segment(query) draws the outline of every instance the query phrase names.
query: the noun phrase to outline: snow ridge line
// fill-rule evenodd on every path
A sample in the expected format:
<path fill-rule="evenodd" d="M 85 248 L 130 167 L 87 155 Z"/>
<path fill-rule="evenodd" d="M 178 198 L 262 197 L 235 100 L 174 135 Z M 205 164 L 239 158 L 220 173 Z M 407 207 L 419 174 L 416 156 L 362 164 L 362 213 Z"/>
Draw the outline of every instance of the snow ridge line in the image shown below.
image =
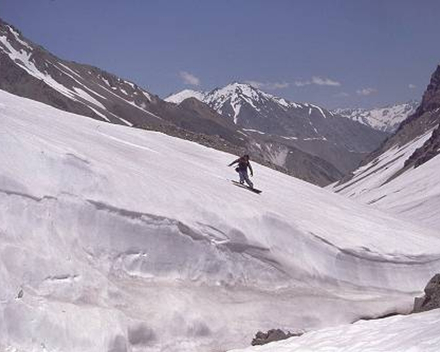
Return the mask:
<path fill-rule="evenodd" d="M 157 215 L 129 210 L 115 207 L 111 205 L 101 202 L 88 199 L 85 201 L 93 206 L 98 210 L 109 212 L 125 218 L 129 218 L 133 220 L 138 220 L 149 225 L 156 224 L 160 225 L 160 224 L 168 226 L 175 226 L 179 231 L 181 233 L 187 236 L 196 241 L 206 240 L 206 237 L 192 229 L 188 226 L 177 220 Z"/>
<path fill-rule="evenodd" d="M 326 239 L 319 236 L 309 231 L 309 234 L 326 245 L 335 249 L 346 255 L 354 257 L 361 260 L 367 260 L 372 262 L 383 263 L 407 265 L 423 265 L 438 262 L 440 261 L 440 257 L 433 257 L 425 255 L 403 256 L 401 259 L 397 257 L 393 258 L 386 258 L 376 253 L 365 247 L 360 247 L 364 252 L 357 251 L 353 249 L 347 249 L 341 248 L 335 245 L 331 242 Z"/>
<path fill-rule="evenodd" d="M 222 233 L 228 239 L 217 244 L 210 233 L 204 233 L 196 230 L 178 220 L 152 214 L 133 211 L 116 207 L 102 202 L 87 199 L 86 201 L 100 211 L 106 211 L 122 217 L 140 221 L 150 226 L 153 224 L 162 225 L 170 227 L 175 226 L 180 234 L 188 237 L 194 241 L 204 241 L 210 245 L 214 245 L 221 251 L 227 251 L 234 254 L 245 255 L 263 264 L 271 267 L 285 276 L 289 276 L 285 269 L 283 269 L 281 264 L 270 255 L 270 249 L 265 247 L 258 246 L 246 243 L 232 241 L 226 234 L 210 225 L 202 224 L 198 225 L 207 226 L 216 231 Z"/>
<path fill-rule="evenodd" d="M 0 193 L 7 194 L 5 195 L 12 196 L 17 196 L 27 198 L 33 200 L 37 202 L 41 202 L 45 200 L 57 200 L 57 198 L 52 196 L 47 196 L 39 197 L 16 191 L 7 190 L 3 189 L 0 189 Z"/>

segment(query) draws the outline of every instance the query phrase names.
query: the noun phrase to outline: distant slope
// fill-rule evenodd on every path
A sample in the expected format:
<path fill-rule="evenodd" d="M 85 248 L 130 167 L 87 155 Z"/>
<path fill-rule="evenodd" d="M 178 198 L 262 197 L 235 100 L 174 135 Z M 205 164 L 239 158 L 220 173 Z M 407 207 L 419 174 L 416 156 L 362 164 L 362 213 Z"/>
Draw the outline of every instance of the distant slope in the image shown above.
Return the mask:
<path fill-rule="evenodd" d="M 336 109 L 332 110 L 333 113 L 343 116 L 381 131 L 391 133 L 395 132 L 403 121 L 415 112 L 419 104 L 417 101 L 410 101 L 405 103 L 392 105 L 380 108 L 368 109 L 363 109 L 359 108 L 355 109 L 348 108 Z"/>
<path fill-rule="evenodd" d="M 440 223 L 440 214 L 438 200 L 440 196 L 440 179 L 438 171 L 440 167 L 440 133 L 439 129 L 440 117 L 440 65 L 433 74 L 421 103 L 414 114 L 404 121 L 395 134 L 391 137 L 376 151 L 369 156 L 360 168 L 354 171 L 352 175 L 332 186 L 333 190 L 339 193 L 396 213 L 429 226 L 438 227 Z"/>
<path fill-rule="evenodd" d="M 264 92 L 248 84 L 234 82 L 222 88 L 218 88 L 206 93 L 186 90 L 166 98 L 165 100 L 179 104 L 189 97 L 200 99 L 220 114 L 244 129 L 248 134 L 264 136 L 266 140 L 271 139 L 288 146 L 292 146 L 326 161 L 332 164 L 343 174 L 355 168 L 364 156 L 376 148 L 389 135 L 364 125 L 337 115 L 332 112 L 313 104 L 291 102 Z"/>
<path fill-rule="evenodd" d="M 412 306 L 413 298 L 440 267 L 440 241 L 437 230 L 430 230 L 334 194 L 255 163 L 255 183 L 264 193 L 257 195 L 230 184 L 235 171 L 227 166 L 233 155 L 162 134 L 103 122 L 65 112 L 37 102 L 0 91 L 0 317 L 0 351 L 133 351 L 142 350 L 198 352 L 222 351 L 247 345 L 257 330 L 276 327 L 313 329 L 349 323 L 363 317 L 373 317 L 396 311 L 405 312 Z"/>

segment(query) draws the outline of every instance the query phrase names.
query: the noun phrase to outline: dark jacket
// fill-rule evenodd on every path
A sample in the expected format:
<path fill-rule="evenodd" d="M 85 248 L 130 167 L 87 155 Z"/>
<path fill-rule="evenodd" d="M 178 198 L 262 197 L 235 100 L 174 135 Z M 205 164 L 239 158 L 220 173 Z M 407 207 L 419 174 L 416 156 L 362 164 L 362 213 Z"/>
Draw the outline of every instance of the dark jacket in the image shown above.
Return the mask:
<path fill-rule="evenodd" d="M 241 157 L 236 160 L 232 162 L 232 163 L 228 165 L 231 166 L 237 163 L 238 163 L 238 169 L 237 171 L 243 172 L 247 172 L 247 168 L 249 168 L 251 175 L 253 175 L 253 170 L 249 160 L 244 157 Z"/>

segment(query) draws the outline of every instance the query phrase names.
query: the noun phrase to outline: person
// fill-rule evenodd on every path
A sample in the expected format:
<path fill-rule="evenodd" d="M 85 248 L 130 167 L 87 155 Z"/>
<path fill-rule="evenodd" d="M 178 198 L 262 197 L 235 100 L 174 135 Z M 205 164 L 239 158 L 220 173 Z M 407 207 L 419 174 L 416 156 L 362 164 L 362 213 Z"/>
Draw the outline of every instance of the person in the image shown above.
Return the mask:
<path fill-rule="evenodd" d="M 231 163 L 227 166 L 231 166 L 237 163 L 238 163 L 238 167 L 235 170 L 238 172 L 240 180 L 240 184 L 244 184 L 245 181 L 248 184 L 250 188 L 253 188 L 253 184 L 250 180 L 248 176 L 248 172 L 247 170 L 249 167 L 250 173 L 250 174 L 253 178 L 253 170 L 251 165 L 249 161 L 250 159 L 249 155 L 244 155 Z"/>

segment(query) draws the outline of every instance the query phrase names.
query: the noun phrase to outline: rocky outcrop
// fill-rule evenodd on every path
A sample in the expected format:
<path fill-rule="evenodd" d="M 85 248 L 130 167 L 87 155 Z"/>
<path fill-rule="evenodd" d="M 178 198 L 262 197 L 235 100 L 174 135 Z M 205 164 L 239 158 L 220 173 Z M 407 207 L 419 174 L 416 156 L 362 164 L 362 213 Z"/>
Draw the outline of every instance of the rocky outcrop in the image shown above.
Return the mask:
<path fill-rule="evenodd" d="M 430 131 L 434 131 L 429 140 L 420 148 L 405 160 L 404 165 L 386 180 L 383 182 L 386 183 L 398 177 L 412 167 L 418 167 L 438 154 L 437 150 L 440 145 L 440 140 L 438 128 L 440 121 L 440 64 L 432 75 L 421 102 L 415 113 L 410 116 L 400 125 L 395 134 L 390 137 L 375 151 L 367 156 L 360 165 L 361 167 L 371 163 L 375 163 L 379 157 L 392 148 L 397 147 L 401 147 L 416 140 Z M 337 185 L 342 185 L 348 183 L 354 178 L 354 173 L 343 178 Z"/>
<path fill-rule="evenodd" d="M 414 307 L 413 312 L 416 313 L 430 310 L 440 308 L 440 274 L 436 274 L 428 283 L 424 290 L 425 294 L 424 297 L 419 297 L 415 298 Z"/>
<path fill-rule="evenodd" d="M 284 340 L 291 337 L 295 337 L 300 336 L 304 333 L 303 331 L 293 332 L 293 333 L 289 331 L 287 332 L 282 331 L 284 330 L 278 329 L 272 329 L 265 333 L 260 331 L 257 332 L 257 333 L 251 344 L 252 346 L 261 345 L 276 341 Z"/>
<path fill-rule="evenodd" d="M 405 167 L 410 167 L 412 166 L 417 167 L 423 164 L 431 159 L 440 153 L 440 127 L 438 127 L 433 133 L 431 137 L 426 141 L 422 147 L 417 149 L 410 157 L 405 163 Z"/>

